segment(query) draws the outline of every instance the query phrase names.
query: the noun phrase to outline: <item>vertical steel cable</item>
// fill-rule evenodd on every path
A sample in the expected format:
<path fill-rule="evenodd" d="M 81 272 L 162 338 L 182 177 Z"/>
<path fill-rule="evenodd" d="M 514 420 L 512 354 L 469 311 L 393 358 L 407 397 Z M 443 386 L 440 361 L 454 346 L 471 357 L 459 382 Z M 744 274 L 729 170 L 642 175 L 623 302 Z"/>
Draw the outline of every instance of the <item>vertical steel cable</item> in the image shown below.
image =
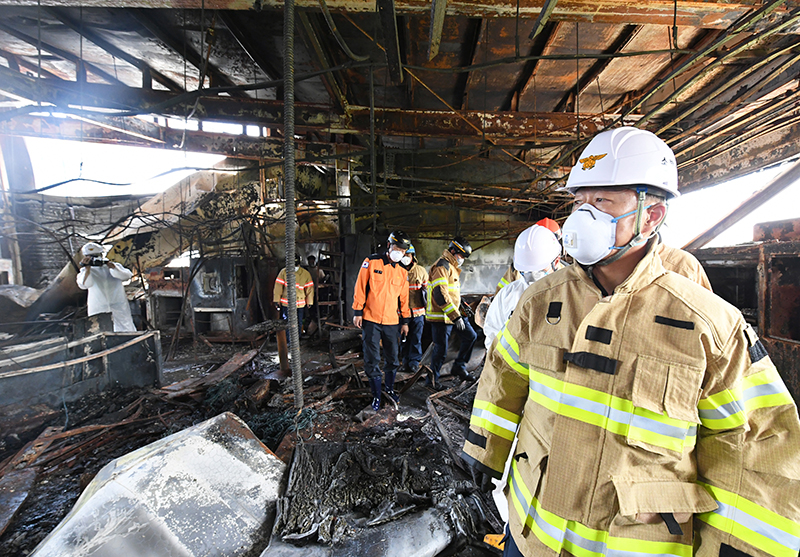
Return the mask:
<path fill-rule="evenodd" d="M 291 353 L 291 363 L 295 397 L 295 408 L 299 411 L 304 407 L 303 392 L 303 384 L 299 344 L 298 321 L 296 302 L 295 242 L 296 226 L 295 189 L 295 156 L 294 133 L 295 116 L 294 105 L 294 12 L 295 4 L 294 0 L 285 0 L 284 7 L 284 169 L 285 191 L 285 252 L 286 284 L 288 296 L 288 329 Z"/>
<path fill-rule="evenodd" d="M 370 153 L 371 175 L 371 185 L 373 197 L 372 201 L 373 205 L 372 228 L 372 250 L 377 252 L 377 196 L 376 173 L 376 154 L 375 121 L 374 84 L 374 69 L 371 64 L 369 76 L 370 96 Z"/>

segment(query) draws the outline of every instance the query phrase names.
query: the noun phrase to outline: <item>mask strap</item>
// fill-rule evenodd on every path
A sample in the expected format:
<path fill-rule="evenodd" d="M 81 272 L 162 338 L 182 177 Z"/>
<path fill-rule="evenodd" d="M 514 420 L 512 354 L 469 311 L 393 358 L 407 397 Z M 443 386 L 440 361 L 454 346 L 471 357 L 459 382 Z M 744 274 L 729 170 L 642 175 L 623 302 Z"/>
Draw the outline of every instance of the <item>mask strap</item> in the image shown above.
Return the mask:
<path fill-rule="evenodd" d="M 612 249 L 618 249 L 616 253 L 609 257 L 595 264 L 598 266 L 603 266 L 611 264 L 620 258 L 633 247 L 642 244 L 646 239 L 641 232 L 641 225 L 644 210 L 648 209 L 654 205 L 645 207 L 644 204 L 647 191 L 647 187 L 637 187 L 636 190 L 638 195 L 637 204 L 637 209 L 624 214 L 612 220 L 612 222 L 617 222 L 621 219 L 629 215 L 636 213 L 635 222 L 635 235 L 626 245 L 621 247 L 613 246 Z"/>

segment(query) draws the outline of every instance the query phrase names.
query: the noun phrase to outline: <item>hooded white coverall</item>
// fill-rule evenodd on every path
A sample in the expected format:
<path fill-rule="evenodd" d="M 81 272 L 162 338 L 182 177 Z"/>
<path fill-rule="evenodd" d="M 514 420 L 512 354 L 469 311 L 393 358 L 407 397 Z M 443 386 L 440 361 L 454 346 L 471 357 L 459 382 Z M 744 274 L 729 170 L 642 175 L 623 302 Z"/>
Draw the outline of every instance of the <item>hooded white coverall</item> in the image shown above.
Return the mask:
<path fill-rule="evenodd" d="M 122 265 L 115 262 L 113 270 L 106 265 L 98 267 L 83 267 L 79 272 L 76 279 L 79 287 L 84 290 L 88 290 L 88 316 L 94 314 L 111 312 L 115 332 L 136 331 L 131 315 L 130 308 L 123 286 L 123 282 L 130 279 L 133 273 Z"/>

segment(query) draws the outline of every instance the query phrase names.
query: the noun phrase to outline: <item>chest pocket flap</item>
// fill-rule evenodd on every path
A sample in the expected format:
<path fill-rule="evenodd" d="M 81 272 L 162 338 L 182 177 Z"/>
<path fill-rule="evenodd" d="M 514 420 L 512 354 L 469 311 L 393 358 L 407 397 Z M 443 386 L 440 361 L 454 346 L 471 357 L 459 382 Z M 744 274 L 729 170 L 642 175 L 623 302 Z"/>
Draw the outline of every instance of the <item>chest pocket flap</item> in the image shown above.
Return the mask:
<path fill-rule="evenodd" d="M 565 372 L 566 366 L 563 357 L 565 350 L 557 347 L 540 345 L 526 344 L 520 347 L 520 361 L 536 371 Z"/>
<path fill-rule="evenodd" d="M 665 414 L 674 419 L 687 421 L 699 424 L 700 420 L 697 406 L 701 393 L 701 388 L 703 373 L 701 369 L 654 358 L 649 356 L 639 355 L 637 359 L 632 396 L 634 406 L 646 409 L 659 414 Z"/>

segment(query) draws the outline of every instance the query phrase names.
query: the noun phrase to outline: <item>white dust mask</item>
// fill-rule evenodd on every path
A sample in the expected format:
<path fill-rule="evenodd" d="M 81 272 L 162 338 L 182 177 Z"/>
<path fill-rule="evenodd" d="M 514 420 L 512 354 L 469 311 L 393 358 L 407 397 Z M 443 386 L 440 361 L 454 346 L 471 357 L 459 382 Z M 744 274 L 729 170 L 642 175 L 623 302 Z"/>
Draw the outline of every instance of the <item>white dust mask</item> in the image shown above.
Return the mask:
<path fill-rule="evenodd" d="M 395 250 L 390 250 L 389 253 L 389 258 L 395 263 L 400 261 L 403 257 L 403 252 Z"/>
<path fill-rule="evenodd" d="M 624 214 L 616 218 L 599 210 L 591 204 L 586 203 L 568 217 L 563 226 L 563 241 L 566 252 L 582 265 L 594 265 L 606 257 L 615 249 L 620 249 L 615 246 L 616 236 L 616 223 L 622 218 L 635 213 L 636 210 Z"/>
<path fill-rule="evenodd" d="M 409 256 L 405 256 L 401 258 L 401 262 L 402 264 L 407 266 L 411 264 L 412 260 L 413 259 Z"/>

